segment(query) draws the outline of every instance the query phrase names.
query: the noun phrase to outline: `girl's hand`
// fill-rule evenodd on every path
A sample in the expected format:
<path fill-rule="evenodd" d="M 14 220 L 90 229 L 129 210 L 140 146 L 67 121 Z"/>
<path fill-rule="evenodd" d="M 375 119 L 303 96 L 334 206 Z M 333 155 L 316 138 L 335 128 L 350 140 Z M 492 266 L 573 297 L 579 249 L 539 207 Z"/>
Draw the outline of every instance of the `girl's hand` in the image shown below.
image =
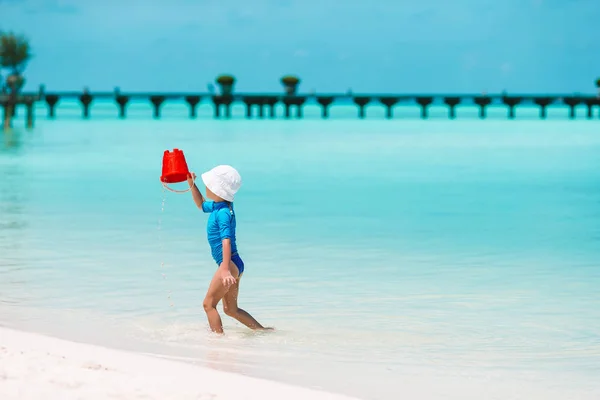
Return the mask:
<path fill-rule="evenodd" d="M 225 287 L 229 287 L 237 282 L 236 281 L 236 280 L 228 270 L 222 272 L 221 276 L 223 284 Z"/>
<path fill-rule="evenodd" d="M 190 186 L 193 185 L 196 179 L 196 174 L 192 172 L 190 172 L 187 177 L 187 181 Z"/>

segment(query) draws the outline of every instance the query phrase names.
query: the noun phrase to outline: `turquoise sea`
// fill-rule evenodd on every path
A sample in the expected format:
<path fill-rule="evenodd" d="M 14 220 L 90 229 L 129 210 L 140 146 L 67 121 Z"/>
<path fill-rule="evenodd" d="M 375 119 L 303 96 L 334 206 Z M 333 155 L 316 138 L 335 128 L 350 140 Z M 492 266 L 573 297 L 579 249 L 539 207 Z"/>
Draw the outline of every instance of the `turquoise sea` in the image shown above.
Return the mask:
<path fill-rule="evenodd" d="M 0 149 L 0 325 L 54 335 L 58 337 L 158 355 L 233 372 L 372 399 L 600 399 L 600 193 L 600 120 L 568 120 L 566 108 L 550 109 L 548 121 L 537 120 L 537 109 L 518 109 L 516 121 L 505 120 L 506 108 L 490 109 L 488 121 L 477 120 L 477 107 L 460 107 L 457 120 L 447 120 L 445 108 L 433 109 L 430 121 L 418 120 L 419 108 L 396 108 L 394 120 L 384 120 L 384 108 L 371 107 L 365 120 L 357 120 L 355 107 L 333 107 L 330 121 L 320 120 L 318 107 L 307 107 L 304 120 L 246 120 L 241 105 L 230 121 L 213 121 L 209 105 L 201 106 L 198 120 L 188 120 L 184 104 L 167 104 L 161 120 L 152 120 L 148 104 L 133 105 L 126 120 L 118 120 L 114 104 L 95 104 L 91 120 L 84 121 L 76 104 L 61 103 L 55 120 L 46 120 L 44 107 L 38 109 L 35 130 L 25 131 L 20 120 L 12 133 L 1 134 Z M 211 259 L 205 233 L 206 216 L 195 207 L 190 195 L 164 191 L 159 181 L 163 150 L 183 148 L 190 168 L 198 174 L 218 164 L 231 164 L 239 170 L 244 182 L 236 200 L 239 250 L 247 266 L 240 288 L 240 305 L 264 324 L 276 327 L 275 333 L 255 333 L 224 316 L 225 337 L 210 335 L 201 302 L 216 266 Z"/>

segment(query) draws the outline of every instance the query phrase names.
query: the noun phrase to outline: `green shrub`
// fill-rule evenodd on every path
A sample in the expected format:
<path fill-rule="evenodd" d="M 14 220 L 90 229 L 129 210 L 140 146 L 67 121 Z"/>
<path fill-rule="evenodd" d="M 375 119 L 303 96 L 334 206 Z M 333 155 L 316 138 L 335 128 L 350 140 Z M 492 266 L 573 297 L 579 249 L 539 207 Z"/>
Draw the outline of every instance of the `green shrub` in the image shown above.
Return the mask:
<path fill-rule="evenodd" d="M 281 79 L 282 84 L 287 85 L 298 85 L 300 81 L 301 80 L 297 77 L 292 75 L 285 75 L 287 76 L 283 76 Z"/>
<path fill-rule="evenodd" d="M 231 85 L 235 83 L 235 77 L 231 75 L 221 75 L 216 78 L 216 82 L 221 85 Z"/>

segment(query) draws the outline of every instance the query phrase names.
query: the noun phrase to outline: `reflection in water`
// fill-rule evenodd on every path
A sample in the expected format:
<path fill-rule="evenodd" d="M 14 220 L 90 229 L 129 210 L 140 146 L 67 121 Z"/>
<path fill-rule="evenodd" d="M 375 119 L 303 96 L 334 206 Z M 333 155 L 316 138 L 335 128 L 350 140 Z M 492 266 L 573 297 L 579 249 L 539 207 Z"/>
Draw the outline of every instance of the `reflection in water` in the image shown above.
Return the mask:
<path fill-rule="evenodd" d="M 11 129 L 2 133 L 3 137 L 2 145 L 0 147 L 0 153 L 9 152 L 13 152 L 20 149 L 23 144 L 23 131 Z"/>
<path fill-rule="evenodd" d="M 0 303 L 19 303 L 18 298 L 22 297 L 21 293 L 24 280 L 22 274 L 26 254 L 24 241 L 26 237 L 25 231 L 28 226 L 26 218 L 27 184 L 24 184 L 28 178 L 22 164 L 23 158 L 19 156 L 15 157 L 15 150 L 21 150 L 23 142 L 20 131 L 10 130 L 2 134 L 4 139 L 0 148 L 0 254 L 3 254 L 0 258 Z"/>

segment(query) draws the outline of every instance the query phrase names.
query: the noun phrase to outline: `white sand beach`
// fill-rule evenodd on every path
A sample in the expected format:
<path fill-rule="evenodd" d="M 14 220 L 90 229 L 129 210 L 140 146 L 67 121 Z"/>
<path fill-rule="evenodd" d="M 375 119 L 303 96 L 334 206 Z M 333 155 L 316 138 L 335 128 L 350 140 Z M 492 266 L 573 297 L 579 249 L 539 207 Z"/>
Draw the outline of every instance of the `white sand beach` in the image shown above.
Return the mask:
<path fill-rule="evenodd" d="M 352 400 L 352 398 L 224 372 L 149 356 L 61 340 L 36 334 L 0 328 L 0 399 L 7 400 L 59 399 L 63 400 L 78 399 L 92 400 L 97 399 L 173 399 L 182 400 L 271 399 Z"/>

